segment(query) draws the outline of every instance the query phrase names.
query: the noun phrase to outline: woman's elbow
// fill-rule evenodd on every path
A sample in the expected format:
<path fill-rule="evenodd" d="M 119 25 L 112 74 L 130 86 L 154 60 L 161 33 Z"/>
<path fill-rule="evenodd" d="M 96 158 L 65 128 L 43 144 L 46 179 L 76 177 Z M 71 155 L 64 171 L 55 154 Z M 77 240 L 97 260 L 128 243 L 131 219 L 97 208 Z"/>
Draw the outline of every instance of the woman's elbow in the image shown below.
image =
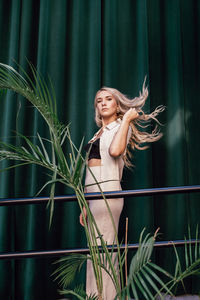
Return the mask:
<path fill-rule="evenodd" d="M 111 156 L 115 158 L 119 157 L 119 156 L 124 152 L 119 149 L 115 149 L 111 148 L 109 150 L 110 157 Z"/>

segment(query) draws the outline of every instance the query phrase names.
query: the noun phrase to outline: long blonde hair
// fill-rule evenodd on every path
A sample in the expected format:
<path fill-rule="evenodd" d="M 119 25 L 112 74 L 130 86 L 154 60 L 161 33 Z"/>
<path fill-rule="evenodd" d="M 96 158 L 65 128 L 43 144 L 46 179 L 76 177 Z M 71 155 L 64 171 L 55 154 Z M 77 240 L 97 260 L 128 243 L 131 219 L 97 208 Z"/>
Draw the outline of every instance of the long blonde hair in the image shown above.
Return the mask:
<path fill-rule="evenodd" d="M 128 146 L 124 160 L 125 165 L 128 167 L 132 166 L 131 159 L 132 155 L 130 150 L 135 148 L 141 150 L 148 148 L 148 146 L 143 144 L 151 143 L 158 140 L 163 136 L 158 127 L 158 123 L 160 126 L 160 122 L 155 118 L 166 108 L 162 105 L 158 106 L 154 111 L 148 114 L 143 111 L 143 107 L 148 97 L 148 89 L 145 85 L 145 79 L 144 81 L 142 90 L 139 94 L 139 96 L 132 99 L 130 99 L 116 89 L 108 87 L 103 87 L 96 93 L 95 100 L 95 120 L 98 127 L 102 127 L 102 121 L 97 109 L 96 102 L 96 97 L 100 91 L 106 91 L 113 95 L 118 105 L 118 110 L 117 114 L 118 118 L 122 119 L 124 114 L 131 108 L 135 108 L 139 114 L 138 118 L 132 121 L 130 125 L 132 129 L 132 133 L 129 141 Z M 157 123 L 153 130 L 150 132 L 145 131 L 144 128 L 150 127 L 152 119 Z"/>

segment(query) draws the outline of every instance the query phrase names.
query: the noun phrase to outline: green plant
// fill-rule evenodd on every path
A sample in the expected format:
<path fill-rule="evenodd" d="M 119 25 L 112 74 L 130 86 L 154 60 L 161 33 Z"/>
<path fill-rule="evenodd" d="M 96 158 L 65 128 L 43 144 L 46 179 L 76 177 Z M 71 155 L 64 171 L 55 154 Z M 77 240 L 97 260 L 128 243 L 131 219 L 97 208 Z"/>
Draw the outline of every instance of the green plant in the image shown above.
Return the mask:
<path fill-rule="evenodd" d="M 160 289 L 158 285 L 163 288 L 165 292 L 171 293 L 169 289 L 165 283 L 159 278 L 160 274 L 164 274 L 166 278 L 173 278 L 170 274 L 155 264 L 151 261 L 151 257 L 154 245 L 155 239 L 155 235 L 151 237 L 148 233 L 143 239 L 144 229 L 140 236 L 139 247 L 136 253 L 133 257 L 131 262 L 128 279 L 128 284 L 123 288 L 116 295 L 116 299 L 126 299 L 126 297 L 130 298 L 131 291 L 133 294 L 135 299 L 140 299 L 139 297 L 140 293 L 145 299 L 154 299 L 155 294 L 162 296 Z M 60 279 L 60 282 L 59 282 L 63 289 L 63 294 L 70 295 L 74 295 L 74 291 L 67 289 L 71 282 L 74 278 L 76 271 L 81 268 L 82 264 L 88 257 L 84 255 L 80 255 L 75 254 L 67 256 L 57 261 L 62 264 L 56 271 L 57 275 L 56 279 Z M 102 269 L 107 264 L 105 263 L 101 265 Z M 123 256 L 123 264 L 124 262 L 124 254 Z"/>
<path fill-rule="evenodd" d="M 200 241 L 197 227 L 196 234 L 195 245 L 193 246 L 189 243 L 185 242 L 185 256 L 184 260 L 181 260 L 176 248 L 174 247 L 176 262 L 174 274 L 170 274 L 170 273 L 153 262 L 151 257 L 153 252 L 156 235 L 152 236 L 148 233 L 144 238 L 144 229 L 140 236 L 138 249 L 132 258 L 129 270 L 128 281 L 127 285 L 116 295 L 116 299 L 131 299 L 131 294 L 133 294 L 135 300 L 144 299 L 148 300 L 150 299 L 154 299 L 158 296 L 163 300 L 167 294 L 172 295 L 176 295 L 176 288 L 178 284 L 182 284 L 184 287 L 184 279 L 192 275 L 200 275 Z M 79 260 L 79 255 L 75 254 L 75 256 L 73 255 L 62 258 L 58 261 L 62 265 L 55 271 L 59 275 L 55 278 L 60 280 L 60 284 L 62 288 L 62 294 L 69 295 L 75 295 L 79 298 L 78 290 L 74 291 L 70 290 L 68 287 L 70 283 L 74 278 L 75 274 L 77 270 L 76 266 L 73 262 L 74 258 Z M 82 262 L 86 260 L 87 256 L 82 256 Z M 79 271 L 82 265 L 83 264 L 79 262 Z M 191 240 L 191 236 L 189 232 L 189 240 Z M 70 274 L 70 281 L 69 283 L 69 278 L 67 274 Z M 161 280 L 161 276 L 165 278 L 165 280 Z M 78 299 L 87 299 L 83 297 Z"/>
<path fill-rule="evenodd" d="M 11 144 L 0 142 L 0 161 L 6 160 L 10 160 L 14 162 L 8 169 L 29 164 L 34 164 L 43 167 L 51 172 L 51 179 L 44 185 L 40 191 L 48 185 L 51 185 L 50 198 L 50 225 L 52 219 L 54 204 L 54 198 L 55 184 L 59 182 L 73 189 L 77 197 L 81 212 L 83 212 L 83 206 L 87 211 L 87 218 L 90 225 L 90 232 L 86 224 L 86 220 L 84 217 L 85 231 L 90 251 L 90 257 L 92 261 L 98 289 L 98 297 L 101 298 L 103 286 L 102 285 L 102 256 L 97 245 L 96 234 L 99 236 L 102 251 L 106 254 L 105 259 L 108 266 L 110 275 L 115 283 L 116 289 L 119 294 L 121 287 L 118 278 L 118 272 L 120 273 L 122 286 L 123 286 L 123 269 L 116 229 L 116 242 L 118 246 L 118 251 L 119 271 L 113 267 L 112 257 L 91 213 L 84 195 L 84 188 L 82 184 L 82 179 L 87 160 L 82 157 L 81 153 L 83 142 L 82 141 L 78 150 L 72 140 L 70 135 L 69 126 L 65 126 L 58 120 L 56 106 L 56 99 L 53 87 L 51 83 L 47 84 L 44 79 L 35 69 L 32 64 L 29 64 L 32 72 L 33 81 L 28 74 L 19 66 L 21 74 L 12 67 L 1 63 L 0 66 L 0 89 L 9 89 L 19 94 L 24 97 L 36 108 L 47 124 L 49 129 L 49 139 L 40 137 L 38 132 L 37 139 L 38 143 L 36 145 L 28 138 L 21 134 L 17 133 L 18 137 L 23 141 L 23 145 L 19 146 L 15 146 Z M 63 145 L 67 139 L 70 149 L 68 157 L 64 156 Z M 104 199 L 110 212 L 107 201 L 102 193 Z M 114 227 L 114 224 L 111 212 L 110 215 Z M 51 151 L 47 150 L 50 144 Z"/>
<path fill-rule="evenodd" d="M 200 275 L 200 239 L 199 235 L 198 226 L 197 225 L 195 239 L 195 243 L 192 247 L 192 245 L 193 244 L 185 242 L 188 240 L 192 240 L 190 229 L 190 226 L 188 229 L 188 238 L 185 237 L 184 252 L 184 260 L 182 260 L 179 253 L 177 248 L 174 245 L 174 250 L 176 259 L 176 263 L 173 278 L 173 280 L 169 281 L 168 284 L 169 289 L 174 291 L 175 294 L 178 283 L 182 285 L 185 291 L 185 293 L 187 292 L 184 284 L 184 280 L 188 277 L 194 275 Z"/>

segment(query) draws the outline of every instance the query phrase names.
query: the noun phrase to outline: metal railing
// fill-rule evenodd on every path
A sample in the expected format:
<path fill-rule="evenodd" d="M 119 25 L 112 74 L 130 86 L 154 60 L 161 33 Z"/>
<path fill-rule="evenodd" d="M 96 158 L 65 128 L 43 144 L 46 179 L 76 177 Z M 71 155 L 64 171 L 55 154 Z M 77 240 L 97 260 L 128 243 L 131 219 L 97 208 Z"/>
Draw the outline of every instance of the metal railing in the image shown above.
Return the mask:
<path fill-rule="evenodd" d="M 110 192 L 104 192 L 105 197 L 108 198 L 119 198 L 121 197 L 126 198 L 130 197 L 149 196 L 165 194 L 189 193 L 200 192 L 200 185 L 195 185 L 193 186 L 186 186 L 158 188 L 149 189 L 133 190 L 114 191 Z M 35 204 L 46 203 L 49 201 L 49 197 L 36 197 L 32 198 L 26 198 L 4 199 L 0 199 L 0 206 L 18 205 Z M 76 201 L 77 199 L 76 194 L 71 194 L 73 195 L 55 196 L 53 201 L 57 202 L 62 203 L 60 202 Z M 102 193 L 85 193 L 85 199 L 88 200 L 96 200 L 100 198 L 101 194 Z"/>
<path fill-rule="evenodd" d="M 33 258 L 39 258 L 46 257 L 44 258 L 51 257 L 56 257 L 74 253 L 78 253 L 87 254 L 89 253 L 89 248 L 75 248 L 73 249 L 66 249 L 38 251 L 32 251 L 14 252 L 0 253 L 0 260 L 16 259 Z M 198 241 L 193 239 L 187 241 L 183 240 L 169 241 L 159 242 L 155 242 L 154 247 L 159 248 L 167 248 L 173 246 L 179 247 L 184 245 L 187 244 L 194 245 L 198 242 L 199 243 L 200 241 Z M 122 251 L 123 249 L 124 251 L 125 247 L 131 250 L 137 250 L 139 244 L 137 243 L 133 244 L 128 244 L 127 247 L 124 245 L 119 246 Z M 117 251 L 117 246 L 114 246 L 114 251 Z M 109 250 L 113 246 L 107 246 Z"/>
<path fill-rule="evenodd" d="M 165 194 L 170 194 L 191 193 L 200 192 L 200 185 L 193 186 L 182 186 L 176 187 L 156 188 L 152 189 L 132 190 L 116 191 L 108 192 L 104 192 L 105 198 L 117 198 L 124 197 L 122 198 L 145 196 L 149 196 Z M 0 259 L 18 259 L 42 257 L 51 257 L 60 256 L 73 253 L 89 253 L 89 248 L 77 248 L 75 249 L 49 250 L 39 251 L 10 252 L 0 253 Z M 4 199 L 0 199 L 0 206 L 20 205 L 31 204 L 35 204 L 46 203 L 49 201 L 49 197 L 36 197 L 34 198 L 26 198 Z M 174 246 L 183 246 L 185 243 L 193 245 L 200 242 L 199 240 L 174 240 L 176 241 L 171 241 L 155 242 L 154 247 L 164 248 Z M 76 195 L 67 195 L 63 196 L 55 196 L 54 201 L 61 203 L 61 202 L 76 201 L 77 200 Z M 86 200 L 95 200 L 100 198 L 101 193 L 86 193 L 85 196 Z M 127 249 L 137 249 L 139 245 L 138 243 L 134 244 L 128 244 Z M 119 248 L 125 249 L 125 245 L 123 245 Z"/>

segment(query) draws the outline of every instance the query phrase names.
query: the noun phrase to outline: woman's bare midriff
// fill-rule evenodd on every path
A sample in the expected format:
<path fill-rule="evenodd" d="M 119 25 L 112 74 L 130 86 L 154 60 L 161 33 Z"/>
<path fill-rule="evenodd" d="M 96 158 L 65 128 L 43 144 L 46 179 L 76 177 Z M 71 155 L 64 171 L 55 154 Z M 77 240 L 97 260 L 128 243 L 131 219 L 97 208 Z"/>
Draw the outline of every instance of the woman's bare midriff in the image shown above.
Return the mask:
<path fill-rule="evenodd" d="M 88 161 L 88 165 L 89 167 L 100 166 L 101 164 L 101 159 L 97 159 L 93 158 Z"/>

